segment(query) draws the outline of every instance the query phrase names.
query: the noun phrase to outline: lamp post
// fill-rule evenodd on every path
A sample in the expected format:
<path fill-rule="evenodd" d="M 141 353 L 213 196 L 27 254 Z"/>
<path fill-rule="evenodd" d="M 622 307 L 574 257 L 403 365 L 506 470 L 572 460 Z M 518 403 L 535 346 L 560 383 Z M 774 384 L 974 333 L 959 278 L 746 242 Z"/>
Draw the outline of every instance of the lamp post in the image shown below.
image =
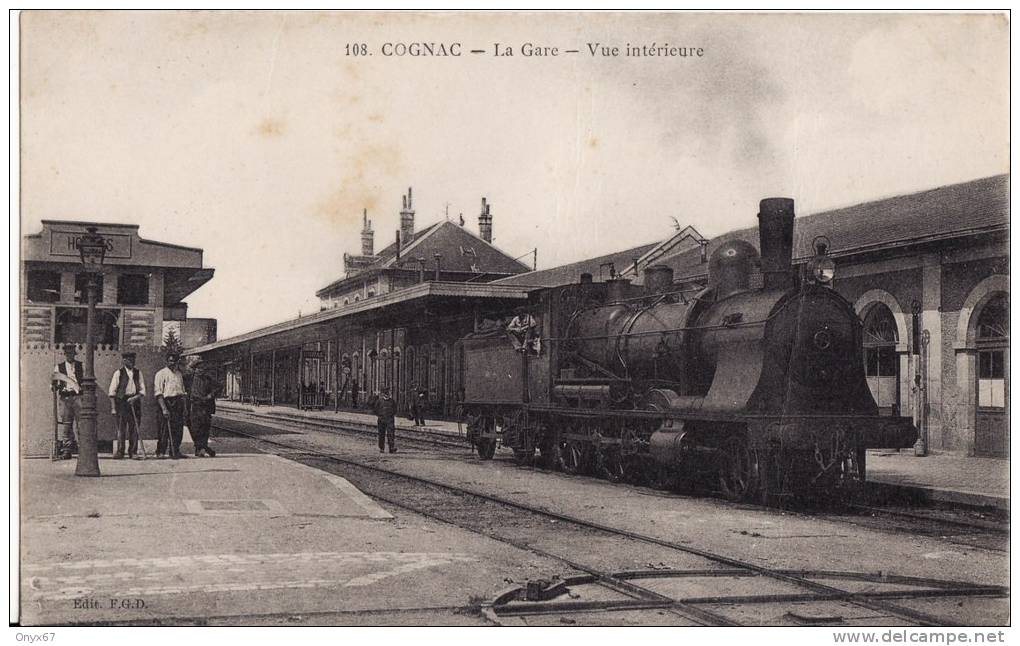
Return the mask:
<path fill-rule="evenodd" d="M 88 279 L 87 292 L 86 344 L 82 392 L 82 402 L 79 417 L 79 455 L 75 472 L 75 476 L 99 477 L 96 399 L 96 382 L 94 368 L 95 340 L 94 325 L 98 283 L 97 278 L 101 273 L 106 251 L 106 241 L 97 231 L 96 227 L 90 226 L 78 242 L 81 260 Z"/>

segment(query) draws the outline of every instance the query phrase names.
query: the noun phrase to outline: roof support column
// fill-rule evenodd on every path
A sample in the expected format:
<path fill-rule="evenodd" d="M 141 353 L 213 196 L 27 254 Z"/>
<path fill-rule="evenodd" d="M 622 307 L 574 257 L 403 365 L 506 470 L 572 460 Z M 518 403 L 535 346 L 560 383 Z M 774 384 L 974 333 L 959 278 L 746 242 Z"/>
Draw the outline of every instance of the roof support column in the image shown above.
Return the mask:
<path fill-rule="evenodd" d="M 276 378 L 275 380 L 276 368 L 276 350 L 274 349 L 271 354 L 271 361 L 270 382 L 271 386 L 270 399 L 270 405 L 275 407 L 275 386 Z"/>
<path fill-rule="evenodd" d="M 304 358 L 304 348 L 303 345 L 299 348 L 299 352 L 297 366 L 296 383 L 298 394 L 298 409 L 300 410 L 304 408 L 304 384 L 303 380 Z"/>
<path fill-rule="evenodd" d="M 249 380 L 248 390 L 252 405 L 256 405 L 256 389 L 254 363 L 254 353 L 249 349 Z"/>
<path fill-rule="evenodd" d="M 941 299 L 942 293 L 941 257 L 938 253 L 922 256 L 922 305 L 921 320 L 922 330 L 927 331 L 929 335 L 926 366 L 926 374 L 922 376 L 926 383 L 928 407 L 928 448 L 943 448 L 941 383 L 942 379 L 942 328 Z"/>
<path fill-rule="evenodd" d="M 340 335 L 338 331 L 336 335 L 335 348 L 334 379 L 334 412 L 339 412 L 341 392 L 342 367 L 341 363 L 342 357 L 342 353 L 340 347 Z"/>

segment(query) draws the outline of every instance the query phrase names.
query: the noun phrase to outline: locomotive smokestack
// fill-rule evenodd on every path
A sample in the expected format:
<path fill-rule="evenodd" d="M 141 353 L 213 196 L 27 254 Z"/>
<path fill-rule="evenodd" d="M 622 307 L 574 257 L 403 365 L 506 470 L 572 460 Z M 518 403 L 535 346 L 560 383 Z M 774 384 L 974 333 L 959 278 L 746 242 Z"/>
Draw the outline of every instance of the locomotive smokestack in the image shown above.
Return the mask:
<path fill-rule="evenodd" d="M 789 198 L 767 198 L 760 201 L 759 222 L 761 265 L 763 276 L 763 286 L 767 289 L 785 289 L 793 285 L 792 256 L 794 217 L 794 200 Z"/>

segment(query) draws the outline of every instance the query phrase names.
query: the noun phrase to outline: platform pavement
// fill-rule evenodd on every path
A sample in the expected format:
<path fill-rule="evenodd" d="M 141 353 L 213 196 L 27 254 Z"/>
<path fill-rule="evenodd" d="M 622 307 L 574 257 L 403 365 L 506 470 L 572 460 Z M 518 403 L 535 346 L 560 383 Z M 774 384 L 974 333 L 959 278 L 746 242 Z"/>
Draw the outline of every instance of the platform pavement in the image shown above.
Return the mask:
<path fill-rule="evenodd" d="M 496 576 L 478 567 L 481 549 L 475 541 L 440 525 L 423 534 L 422 520 L 396 518 L 343 478 L 272 455 L 231 452 L 230 441 L 221 440 L 217 458 L 115 460 L 101 456 L 101 478 L 75 477 L 75 460 L 21 459 L 21 535 L 20 562 L 21 625 L 113 623 L 205 623 L 208 619 L 282 614 L 288 622 L 318 622 L 343 613 L 392 609 L 398 614 L 377 617 L 374 621 L 399 623 L 400 609 L 465 604 L 468 592 L 486 594 Z M 447 613 L 431 621 L 478 624 L 481 619 Z M 501 568 L 518 557 L 501 555 Z M 338 621 L 357 621 L 355 614 Z"/>
<path fill-rule="evenodd" d="M 886 450 L 870 450 L 867 461 L 868 479 L 884 485 L 916 490 L 932 501 L 966 505 L 991 507 L 1002 510 L 1010 510 L 1010 461 L 1006 459 L 972 457 L 946 453 L 934 453 L 923 457 L 915 456 L 913 450 L 894 451 Z"/>
<path fill-rule="evenodd" d="M 915 456 L 913 450 L 894 451 L 884 450 L 873 450 L 868 452 L 868 480 L 884 485 L 916 492 L 929 500 L 974 506 L 985 506 L 1006 510 L 1010 509 L 1010 461 L 1003 459 L 970 457 L 951 453 L 930 454 L 924 457 Z M 375 425 L 375 416 L 368 412 L 300 410 L 290 406 L 258 406 L 224 401 L 217 404 L 222 412 L 241 411 L 267 415 L 285 415 L 291 418 L 304 418 L 316 421 L 346 421 L 364 425 Z M 426 419 L 425 431 L 464 437 L 464 425 L 448 421 Z M 405 417 L 397 417 L 396 426 L 399 430 L 416 431 L 415 425 Z"/>

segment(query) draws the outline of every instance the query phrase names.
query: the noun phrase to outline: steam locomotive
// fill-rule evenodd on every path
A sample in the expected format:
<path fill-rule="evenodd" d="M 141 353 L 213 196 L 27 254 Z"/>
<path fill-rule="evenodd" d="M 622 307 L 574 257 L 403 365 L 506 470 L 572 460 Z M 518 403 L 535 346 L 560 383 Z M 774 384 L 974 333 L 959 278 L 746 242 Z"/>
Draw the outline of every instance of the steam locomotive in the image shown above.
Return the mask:
<path fill-rule="evenodd" d="M 822 240 L 801 273 L 792 264 L 794 202 L 787 198 L 768 198 L 759 203 L 760 252 L 744 240 L 732 240 L 717 248 L 709 260 L 708 286 L 695 292 L 675 289 L 672 269 L 661 264 L 647 269 L 640 287 L 619 276 L 597 283 L 586 273 L 578 283 L 532 291 L 527 306 L 509 314 L 511 320 L 463 339 L 464 409 L 469 439 L 482 459 L 492 459 L 498 443 L 513 450 L 516 461 L 574 473 L 592 473 L 614 481 L 628 479 L 668 488 L 709 488 L 731 499 L 768 504 L 799 496 L 828 496 L 852 491 L 864 480 L 866 448 L 912 446 L 918 434 L 910 418 L 881 416 L 864 377 L 862 326 L 851 305 L 830 287 L 835 268 Z"/>

